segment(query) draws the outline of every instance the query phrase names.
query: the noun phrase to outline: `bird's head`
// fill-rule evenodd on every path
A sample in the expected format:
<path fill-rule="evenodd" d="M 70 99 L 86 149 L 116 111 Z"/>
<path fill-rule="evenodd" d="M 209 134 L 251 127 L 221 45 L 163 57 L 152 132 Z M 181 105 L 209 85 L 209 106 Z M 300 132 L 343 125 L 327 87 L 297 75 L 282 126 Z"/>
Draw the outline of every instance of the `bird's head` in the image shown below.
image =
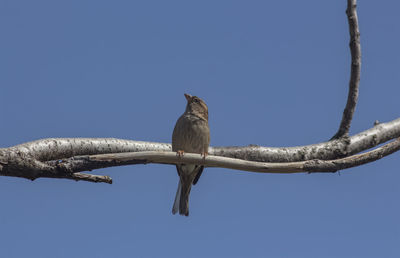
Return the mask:
<path fill-rule="evenodd" d="M 186 112 L 185 110 L 185 112 L 193 114 L 208 121 L 208 108 L 204 101 L 198 97 L 197 96 L 193 96 L 185 93 L 184 95 L 187 100 Z"/>

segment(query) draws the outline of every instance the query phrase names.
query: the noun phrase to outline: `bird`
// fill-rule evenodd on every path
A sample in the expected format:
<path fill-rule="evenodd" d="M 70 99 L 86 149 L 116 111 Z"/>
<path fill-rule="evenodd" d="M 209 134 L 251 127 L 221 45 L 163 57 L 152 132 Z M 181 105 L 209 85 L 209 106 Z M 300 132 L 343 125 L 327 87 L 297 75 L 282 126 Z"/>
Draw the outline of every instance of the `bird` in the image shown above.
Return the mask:
<path fill-rule="evenodd" d="M 185 112 L 179 117 L 175 125 L 172 136 L 172 151 L 177 152 L 177 156 L 181 156 L 185 153 L 196 153 L 200 154 L 205 158 L 208 153 L 208 149 L 210 140 L 210 135 L 208 121 L 208 108 L 205 102 L 197 96 L 193 96 L 185 93 L 184 95 L 187 101 Z M 179 177 L 179 182 L 174 203 L 172 209 L 172 213 L 175 214 L 179 211 L 180 215 L 189 216 L 189 197 L 192 184 L 195 185 L 198 181 L 203 171 L 204 166 L 191 164 L 177 164 L 176 167 Z"/>

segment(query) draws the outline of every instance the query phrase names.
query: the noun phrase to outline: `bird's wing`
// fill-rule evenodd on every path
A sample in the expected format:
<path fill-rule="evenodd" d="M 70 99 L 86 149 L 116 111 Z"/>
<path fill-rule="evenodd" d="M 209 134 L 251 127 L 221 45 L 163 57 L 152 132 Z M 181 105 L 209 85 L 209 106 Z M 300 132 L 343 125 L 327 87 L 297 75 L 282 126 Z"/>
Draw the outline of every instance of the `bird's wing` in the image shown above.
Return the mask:
<path fill-rule="evenodd" d="M 195 185 L 198 181 L 204 169 L 204 166 L 200 166 L 196 175 L 193 181 L 193 185 Z"/>

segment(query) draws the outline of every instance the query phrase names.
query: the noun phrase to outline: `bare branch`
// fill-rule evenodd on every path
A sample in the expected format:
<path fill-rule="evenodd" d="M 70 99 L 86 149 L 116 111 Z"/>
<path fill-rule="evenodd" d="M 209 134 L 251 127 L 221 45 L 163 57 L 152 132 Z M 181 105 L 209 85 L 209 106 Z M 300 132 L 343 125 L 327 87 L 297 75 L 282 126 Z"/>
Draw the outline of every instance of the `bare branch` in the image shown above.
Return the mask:
<path fill-rule="evenodd" d="M 58 139 L 54 138 L 35 141 L 7 148 L 0 149 L 0 175 L 27 178 L 33 180 L 40 177 L 73 179 L 94 182 L 102 182 L 113 183 L 109 176 L 100 176 L 84 174 L 78 172 L 113 166 L 136 164 L 145 164 L 151 162 L 170 164 L 182 162 L 189 162 L 203 164 L 198 154 L 186 154 L 184 158 L 178 160 L 174 153 L 170 152 L 170 145 L 165 143 L 145 142 L 115 139 L 83 138 L 64 138 Z M 374 151 L 368 153 L 340 159 L 342 157 L 353 155 L 400 136 L 400 118 L 387 123 L 375 123 L 374 127 L 356 135 L 328 142 L 305 146 L 282 148 L 276 148 L 255 146 L 241 147 L 218 147 L 210 148 L 210 155 L 204 164 L 208 166 L 219 166 L 227 168 L 251 171 L 284 173 L 325 171 L 330 172 L 370 162 L 398 150 L 398 140 Z M 111 153 L 120 150 L 127 152 L 131 151 L 137 153 Z M 54 160 L 45 161 L 50 158 L 57 158 Z M 148 150 L 157 152 L 149 153 Z M 79 156 L 68 156 L 75 154 Z"/>
<path fill-rule="evenodd" d="M 350 137 L 328 142 L 302 146 L 292 147 L 266 147 L 253 145 L 242 147 L 210 147 L 209 152 L 210 155 L 221 156 L 253 161 L 266 162 L 295 162 L 315 159 L 330 160 L 355 154 L 369 149 L 400 136 L 400 118 L 390 122 L 378 124 L 372 128 Z M 43 161 L 55 160 L 68 158 L 74 156 L 129 152 L 156 151 L 171 151 L 171 146 L 167 143 L 148 142 L 127 140 L 111 138 L 49 138 L 22 144 L 7 148 L 0 149 L 0 157 L 6 153 L 23 153 L 30 157 Z"/>
<path fill-rule="evenodd" d="M 347 8 L 346 12 L 348 19 L 350 38 L 351 62 L 351 72 L 349 86 L 349 91 L 346 106 L 344 110 L 340 126 L 336 134 L 331 139 L 338 139 L 344 136 L 347 136 L 348 134 L 353 116 L 357 102 L 358 96 L 361 67 L 361 57 L 360 34 L 358 24 L 358 18 L 356 8 L 356 0 L 348 0 Z"/>
<path fill-rule="evenodd" d="M 112 154 L 102 154 L 98 155 L 74 157 L 69 159 L 64 160 L 58 165 L 77 171 L 84 171 L 88 168 L 95 169 L 100 168 L 138 164 L 158 163 L 159 164 L 169 164 L 173 165 L 181 163 L 203 165 L 209 167 L 220 167 L 238 170 L 242 170 L 256 172 L 281 173 L 286 173 L 303 172 L 301 162 L 289 163 L 266 163 L 249 161 L 224 157 L 212 156 L 208 156 L 204 159 L 200 154 L 186 153 L 181 157 L 177 156 L 176 152 L 164 152 L 150 151 L 148 152 L 114 153 Z"/>
<path fill-rule="evenodd" d="M 78 181 L 101 182 L 112 183 L 112 179 L 108 176 L 92 175 L 80 173 L 74 173 L 55 165 L 45 163 L 37 160 L 33 158 L 27 154 L 23 152 L 18 152 L 6 151 L 3 148 L 0 152 L 0 175 L 6 176 L 19 177 L 34 180 L 38 178 L 59 178 L 70 179 Z"/>
<path fill-rule="evenodd" d="M 340 159 L 326 161 L 314 160 L 306 161 L 304 165 L 304 170 L 311 172 L 334 172 L 345 169 L 358 166 L 372 162 L 380 159 L 395 152 L 400 150 L 400 138 L 397 138 L 396 140 L 369 152 L 348 157 Z"/>
<path fill-rule="evenodd" d="M 287 173 L 310 172 L 332 172 L 357 166 L 372 162 L 399 150 L 400 148 L 400 138 L 397 138 L 396 140 L 374 150 L 369 152 L 340 159 L 324 161 L 325 160 L 314 160 L 298 162 L 280 163 L 269 163 L 248 161 L 224 157 L 212 156 L 208 156 L 205 158 L 198 154 L 187 153 L 182 157 L 178 156 L 175 152 L 150 152 L 122 153 L 106 154 L 89 156 L 75 157 L 63 161 L 58 165 L 74 169 L 77 171 L 82 171 L 88 168 L 100 168 L 136 164 L 146 164 L 150 163 L 169 164 L 177 164 L 182 163 L 203 165 L 207 167 L 219 167 L 237 170 L 268 173 Z"/>
<path fill-rule="evenodd" d="M 83 180 L 81 181 L 96 182 L 100 182 L 112 184 L 112 179 L 108 176 L 95 175 L 83 173 L 74 173 L 70 179 L 72 179 L 78 181 Z"/>
<path fill-rule="evenodd" d="M 32 170 L 31 168 L 17 172 L 9 169 L 5 165 L 0 164 L 0 175 L 4 176 L 19 177 L 28 179 L 33 181 L 38 178 L 50 178 L 69 179 L 77 181 L 81 181 L 96 182 L 94 183 L 100 182 L 112 184 L 112 179 L 108 176 L 96 175 L 81 173 L 64 173 L 59 171 L 57 172 L 46 170 L 42 170 L 32 175 Z"/>
<path fill-rule="evenodd" d="M 136 141 L 111 138 L 47 138 L 21 144 L 8 148 L 10 151 L 17 152 L 22 152 L 30 155 L 37 160 L 44 161 L 61 159 L 74 156 L 85 155 L 89 155 L 111 153 L 129 152 L 152 151 L 166 151 L 171 150 L 170 144 L 152 142 Z"/>
<path fill-rule="evenodd" d="M 208 152 L 212 155 L 228 157 L 261 162 L 293 162 L 317 159 L 324 160 L 331 160 L 356 154 L 369 149 L 393 139 L 400 137 L 400 118 L 386 123 L 380 123 L 372 128 L 352 136 L 332 141 L 309 145 L 293 147 L 265 147 L 253 145 L 244 147 L 214 147 Z"/>

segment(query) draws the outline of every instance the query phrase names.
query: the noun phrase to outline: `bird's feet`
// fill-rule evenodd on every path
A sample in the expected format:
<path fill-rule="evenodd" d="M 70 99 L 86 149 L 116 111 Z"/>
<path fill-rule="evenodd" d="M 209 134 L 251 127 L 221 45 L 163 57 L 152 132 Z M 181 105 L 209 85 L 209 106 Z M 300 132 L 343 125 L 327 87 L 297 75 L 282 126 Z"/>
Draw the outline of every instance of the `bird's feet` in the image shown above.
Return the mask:
<path fill-rule="evenodd" d="M 183 157 L 184 153 L 184 151 L 182 150 L 178 150 L 177 153 L 178 158 L 179 157 Z"/>
<path fill-rule="evenodd" d="M 205 159 L 208 154 L 208 152 L 203 152 L 200 154 L 203 158 L 204 161 Z"/>

